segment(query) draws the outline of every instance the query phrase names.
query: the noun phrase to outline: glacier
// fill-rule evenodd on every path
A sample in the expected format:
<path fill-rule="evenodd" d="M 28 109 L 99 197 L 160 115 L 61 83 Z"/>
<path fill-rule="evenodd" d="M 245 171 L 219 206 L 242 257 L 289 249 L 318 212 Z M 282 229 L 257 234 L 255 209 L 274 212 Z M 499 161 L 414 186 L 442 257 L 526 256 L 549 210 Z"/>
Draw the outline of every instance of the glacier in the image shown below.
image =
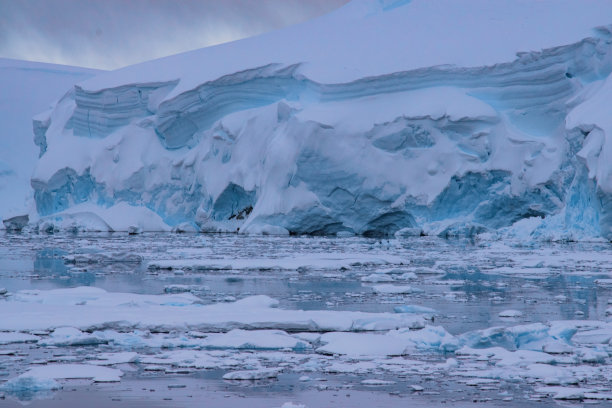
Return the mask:
<path fill-rule="evenodd" d="M 0 147 L 0 220 L 7 220 L 6 228 L 19 229 L 26 225 L 28 220 L 36 217 L 33 194 L 30 184 L 30 179 L 39 155 L 39 149 L 34 142 L 32 136 L 33 131 L 31 118 L 42 110 L 51 108 L 53 101 L 61 98 L 69 87 L 100 72 L 97 70 L 0 58 Z M 34 126 L 34 133 L 40 136 L 40 130 Z M 0 224 L 1 229 L 6 225 Z"/>
<path fill-rule="evenodd" d="M 612 120 L 606 107 L 612 98 L 612 5 L 609 1 L 547 0 L 503 0 L 493 6 L 487 0 L 425 1 L 354 0 L 338 10 L 308 22 L 251 38 L 172 56 L 97 75 L 72 87 L 53 109 L 34 118 L 35 142 L 41 153 L 31 180 L 37 213 L 37 226 L 43 230 L 157 231 L 161 230 L 274 234 L 401 236 L 419 235 L 504 237 L 555 240 L 612 239 Z"/>

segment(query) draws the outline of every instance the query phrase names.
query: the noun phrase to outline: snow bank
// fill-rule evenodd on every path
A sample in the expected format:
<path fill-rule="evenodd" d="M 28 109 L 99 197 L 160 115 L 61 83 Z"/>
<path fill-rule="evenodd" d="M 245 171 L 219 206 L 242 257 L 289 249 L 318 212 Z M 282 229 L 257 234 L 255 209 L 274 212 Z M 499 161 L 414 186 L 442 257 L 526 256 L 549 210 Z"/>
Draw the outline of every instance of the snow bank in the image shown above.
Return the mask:
<path fill-rule="evenodd" d="M 55 214 L 41 218 L 38 225 L 40 230 L 47 232 L 52 232 L 61 230 L 77 232 L 82 231 L 97 231 L 105 232 L 126 231 L 132 233 L 137 233 L 145 231 L 160 231 L 167 232 L 172 229 L 163 221 L 159 215 L 147 208 L 132 205 L 122 202 L 109 207 L 105 207 L 87 203 L 80 204 Z"/>
<path fill-rule="evenodd" d="M 48 218 L 88 202 L 98 206 L 90 211 L 108 223 L 102 209 L 124 204 L 154 212 L 169 226 L 211 232 L 226 231 L 263 234 L 418 235 L 422 232 L 447 237 L 483 234 L 556 240 L 612 238 L 610 162 L 606 152 L 609 122 L 606 112 L 612 68 L 612 4 L 606 1 L 552 0 L 501 0 L 493 8 L 487 0 L 384 2 L 376 0 L 354 0 L 339 10 L 309 22 L 250 39 L 186 53 L 117 70 L 80 83 L 46 117 L 37 119 L 39 140 L 47 146 L 32 178 L 38 214 Z M 134 226 L 135 230 L 160 228 L 159 222 Z"/>

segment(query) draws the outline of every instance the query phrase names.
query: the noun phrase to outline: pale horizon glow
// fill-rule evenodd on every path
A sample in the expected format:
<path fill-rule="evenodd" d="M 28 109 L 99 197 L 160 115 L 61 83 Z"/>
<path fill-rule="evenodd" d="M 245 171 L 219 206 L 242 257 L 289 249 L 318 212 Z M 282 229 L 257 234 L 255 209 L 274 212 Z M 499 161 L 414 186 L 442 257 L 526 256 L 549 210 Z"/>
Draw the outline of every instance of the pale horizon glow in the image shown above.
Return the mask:
<path fill-rule="evenodd" d="M 185 0 L 180 2 L 168 0 L 0 0 L 0 58 L 9 58 L 101 69 L 113 69 L 178 53 L 240 39 L 301 22 L 329 12 L 345 4 L 349 0 Z"/>

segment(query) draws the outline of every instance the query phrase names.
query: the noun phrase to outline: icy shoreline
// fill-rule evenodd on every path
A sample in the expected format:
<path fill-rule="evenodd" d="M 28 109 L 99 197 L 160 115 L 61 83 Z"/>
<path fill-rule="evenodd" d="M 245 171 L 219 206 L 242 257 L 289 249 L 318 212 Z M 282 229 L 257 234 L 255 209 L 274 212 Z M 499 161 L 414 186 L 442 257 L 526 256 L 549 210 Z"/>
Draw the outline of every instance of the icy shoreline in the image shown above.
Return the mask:
<path fill-rule="evenodd" d="M 42 231 L 196 231 L 280 235 L 287 234 L 388 236 L 435 235 L 448 237 L 481 235 L 520 240 L 587 240 L 612 238 L 609 121 L 604 107 L 611 96 L 612 44 L 607 2 L 595 2 L 586 7 L 580 1 L 502 1 L 495 10 L 484 6 L 482 0 L 430 2 L 419 0 L 388 5 L 372 0 L 355 0 L 337 11 L 307 23 L 251 39 L 174 56 L 114 71 L 76 85 L 48 114 L 34 118 L 41 156 L 32 179 L 38 216 L 34 223 Z M 455 46 L 424 21 L 445 21 L 445 32 L 456 32 L 455 42 L 470 44 L 470 49 Z M 520 26 L 522 30 L 498 31 L 501 26 Z M 396 38 L 419 38 L 428 45 Z M 465 21 L 476 19 L 466 31 Z M 559 26 L 568 17 L 573 24 Z"/>

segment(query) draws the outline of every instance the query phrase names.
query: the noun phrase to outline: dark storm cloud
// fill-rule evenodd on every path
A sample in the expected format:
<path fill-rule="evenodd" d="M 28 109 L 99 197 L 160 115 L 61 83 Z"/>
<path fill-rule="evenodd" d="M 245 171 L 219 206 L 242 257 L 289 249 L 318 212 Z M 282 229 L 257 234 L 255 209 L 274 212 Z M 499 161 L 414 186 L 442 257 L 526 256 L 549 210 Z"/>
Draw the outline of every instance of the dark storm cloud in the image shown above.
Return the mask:
<path fill-rule="evenodd" d="M 330 11 L 344 4 L 347 0 L 77 0 L 0 0 L 0 57 L 23 59 L 110 69 L 193 49 L 250 36 L 306 20 Z"/>

